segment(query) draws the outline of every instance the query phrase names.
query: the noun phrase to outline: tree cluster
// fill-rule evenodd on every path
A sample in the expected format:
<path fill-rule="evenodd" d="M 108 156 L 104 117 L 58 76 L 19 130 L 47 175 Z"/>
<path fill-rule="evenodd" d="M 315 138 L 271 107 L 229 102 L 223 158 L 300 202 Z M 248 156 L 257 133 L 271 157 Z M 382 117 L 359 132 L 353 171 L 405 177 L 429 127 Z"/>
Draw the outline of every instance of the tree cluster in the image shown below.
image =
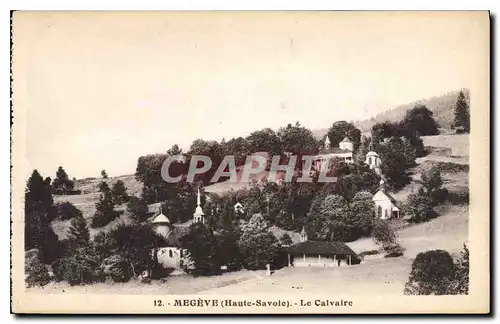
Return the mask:
<path fill-rule="evenodd" d="M 448 196 L 448 191 L 442 187 L 443 182 L 438 168 L 434 167 L 422 174 L 422 188 L 419 189 L 417 193 L 413 193 L 409 195 L 407 202 L 404 206 L 403 209 L 405 216 L 411 222 L 423 222 L 435 217 L 437 214 L 434 209 L 436 205 L 445 201 Z"/>
<path fill-rule="evenodd" d="M 312 206 L 316 211 L 309 216 L 307 229 L 308 237 L 318 240 L 339 241 L 352 241 L 364 236 L 369 236 L 374 224 L 374 206 L 371 193 L 362 191 L 356 194 L 350 203 L 341 196 L 333 194 L 327 195 L 322 201 L 317 203 Z"/>

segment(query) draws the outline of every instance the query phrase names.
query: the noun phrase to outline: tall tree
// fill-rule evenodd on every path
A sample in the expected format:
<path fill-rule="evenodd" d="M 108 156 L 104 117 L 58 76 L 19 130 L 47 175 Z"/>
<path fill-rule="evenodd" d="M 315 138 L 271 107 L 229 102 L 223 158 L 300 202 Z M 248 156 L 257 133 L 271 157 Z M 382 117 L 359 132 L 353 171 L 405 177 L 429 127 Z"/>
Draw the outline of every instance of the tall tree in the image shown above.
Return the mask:
<path fill-rule="evenodd" d="M 471 132 L 470 131 L 470 116 L 469 107 L 467 102 L 463 91 L 460 91 L 456 104 L 455 109 L 454 121 L 453 125 L 455 129 L 461 127 L 467 133 Z"/>
<path fill-rule="evenodd" d="M 50 188 L 41 176 L 37 170 L 34 170 L 27 182 L 25 194 L 25 249 L 27 250 L 35 248 L 39 250 L 42 262 L 49 263 L 58 257 L 60 252 L 60 246 L 56 235 L 49 223 L 57 216 L 57 212 L 54 206 Z"/>
<path fill-rule="evenodd" d="M 281 247 L 280 243 L 269 229 L 268 225 L 260 213 L 252 216 L 249 222 L 243 225 L 242 228 L 243 232 L 238 243 L 240 250 L 243 256 L 243 260 L 246 268 L 252 270 L 261 269 L 265 269 L 266 264 L 273 264 L 278 256 Z"/>
<path fill-rule="evenodd" d="M 232 229 L 224 229 L 220 231 L 217 237 L 218 246 L 217 253 L 219 260 L 220 264 L 226 266 L 229 271 L 233 271 L 241 269 L 242 264 L 242 257 L 241 253 L 239 249 L 238 243 L 240 236 L 239 230 Z"/>
<path fill-rule="evenodd" d="M 297 155 L 299 162 L 302 155 L 313 154 L 317 154 L 319 147 L 319 143 L 314 136 L 312 132 L 308 128 L 301 126 L 298 121 L 295 125 L 289 124 L 285 127 L 280 128 L 278 132 L 278 136 L 281 142 L 283 151 L 292 153 L 293 155 Z"/>
<path fill-rule="evenodd" d="M 331 143 L 331 147 L 338 147 L 339 143 L 346 137 L 347 137 L 353 142 L 354 150 L 357 150 L 360 145 L 361 141 L 361 131 L 355 127 L 353 123 L 349 123 L 346 121 L 338 121 L 333 123 L 333 124 L 329 129 L 327 135 Z"/>
<path fill-rule="evenodd" d="M 218 255 L 218 243 L 212 230 L 201 223 L 196 223 L 191 225 L 187 234 L 180 239 L 182 248 L 187 250 L 189 258 L 192 262 L 194 269 L 186 269 L 189 271 L 197 275 L 211 275 L 220 273 L 221 269 L 221 261 Z"/>
<path fill-rule="evenodd" d="M 118 212 L 114 210 L 114 206 L 113 199 L 111 192 L 108 187 L 108 190 L 104 191 L 101 195 L 99 200 L 96 204 L 96 211 L 92 219 L 91 226 L 95 228 L 104 226 L 108 224 L 119 216 Z"/>
<path fill-rule="evenodd" d="M 395 189 L 400 189 L 410 182 L 409 169 L 414 166 L 415 161 L 410 161 L 408 157 L 405 153 L 405 147 L 401 138 L 397 137 L 391 137 L 389 141 L 379 146 L 379 153 L 380 157 L 383 162 L 381 166 L 382 173 L 384 174 L 387 179 L 388 185 Z"/>
<path fill-rule="evenodd" d="M 241 137 L 233 138 L 227 142 L 221 143 L 222 150 L 224 156 L 232 155 L 235 159 L 236 166 L 242 165 L 246 162 L 247 155 L 251 154 L 248 143 L 246 139 Z"/>
<path fill-rule="evenodd" d="M 122 180 L 118 180 L 113 186 L 111 190 L 113 198 L 115 204 L 119 205 L 126 202 L 128 199 L 127 188 L 126 188 L 124 183 Z"/>
<path fill-rule="evenodd" d="M 415 107 L 407 111 L 406 115 L 402 122 L 402 127 L 408 130 L 412 130 L 414 132 L 418 132 L 422 136 L 435 135 L 439 134 L 438 127 L 436 122 L 433 117 L 433 112 L 426 107 L 425 105 L 421 104 L 416 104 Z"/>
<path fill-rule="evenodd" d="M 204 156 L 210 158 L 212 164 L 210 169 L 202 174 L 197 174 L 194 179 L 196 182 L 201 181 L 204 185 L 208 185 L 209 183 L 223 159 L 223 150 L 220 144 L 216 141 L 206 141 L 201 139 L 197 139 L 192 142 L 190 149 L 187 154 L 188 165 L 194 155 Z M 203 163 L 199 161 L 197 167 L 201 167 Z"/>
<path fill-rule="evenodd" d="M 246 139 L 249 153 L 262 152 L 268 152 L 270 156 L 278 155 L 282 155 L 282 149 L 280 140 L 277 134 L 273 130 L 269 128 L 264 129 L 252 132 Z"/>

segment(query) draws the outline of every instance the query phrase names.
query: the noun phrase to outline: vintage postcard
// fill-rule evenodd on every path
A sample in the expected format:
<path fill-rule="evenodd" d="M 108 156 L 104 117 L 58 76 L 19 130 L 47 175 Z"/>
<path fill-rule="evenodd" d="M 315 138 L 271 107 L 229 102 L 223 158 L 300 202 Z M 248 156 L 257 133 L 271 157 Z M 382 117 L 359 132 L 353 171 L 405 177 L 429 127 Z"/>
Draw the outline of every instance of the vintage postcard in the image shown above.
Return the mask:
<path fill-rule="evenodd" d="M 419 12 L 278 12 L 82 12 L 12 12 L 12 279 L 12 313 L 69 314 L 242 314 L 416 314 L 453 313 L 486 314 L 490 312 L 490 203 L 489 199 L 490 19 L 487 11 Z"/>

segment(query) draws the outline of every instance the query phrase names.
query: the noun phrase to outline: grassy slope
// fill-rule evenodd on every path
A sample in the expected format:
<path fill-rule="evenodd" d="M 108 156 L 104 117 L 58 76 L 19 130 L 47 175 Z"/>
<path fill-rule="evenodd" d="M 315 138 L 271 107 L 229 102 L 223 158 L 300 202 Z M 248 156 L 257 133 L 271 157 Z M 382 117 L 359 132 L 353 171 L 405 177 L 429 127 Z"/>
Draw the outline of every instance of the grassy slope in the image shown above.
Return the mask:
<path fill-rule="evenodd" d="M 450 128 L 454 117 L 454 108 L 458 97 L 459 91 L 452 91 L 442 95 L 424 99 L 414 102 L 402 105 L 390 110 L 385 111 L 367 120 L 359 121 L 354 124 L 363 131 L 369 131 L 373 125 L 379 122 L 388 121 L 392 122 L 399 121 L 405 116 L 406 111 L 414 107 L 417 102 L 425 104 L 434 114 L 434 118 L 439 125 L 444 128 Z M 466 88 L 464 92 L 467 100 L 469 99 L 469 92 Z"/>
<path fill-rule="evenodd" d="M 108 179 L 83 179 L 75 181 L 75 190 L 82 190 L 82 195 L 66 195 L 68 196 L 58 195 L 54 196 L 54 203 L 67 201 L 75 205 L 78 209 L 82 211 L 84 217 L 89 225 L 92 218 L 95 212 L 95 204 L 98 202 L 100 195 L 98 187 L 101 181 L 105 181 L 108 185 L 110 187 L 119 180 L 122 180 L 127 188 L 127 192 L 131 195 L 139 196 L 142 189 L 142 184 L 137 181 L 133 175 L 127 175 Z M 60 239 L 63 239 L 67 237 L 67 232 L 70 224 L 70 220 L 62 221 L 56 220 L 52 222 L 53 229 Z M 126 222 L 130 221 L 129 215 L 125 211 L 125 204 L 116 208 L 118 210 L 123 211 L 123 214 L 117 219 L 113 221 L 101 230 L 107 230 L 120 222 Z M 94 235 L 102 229 L 93 229 L 89 227 L 91 236 Z"/>

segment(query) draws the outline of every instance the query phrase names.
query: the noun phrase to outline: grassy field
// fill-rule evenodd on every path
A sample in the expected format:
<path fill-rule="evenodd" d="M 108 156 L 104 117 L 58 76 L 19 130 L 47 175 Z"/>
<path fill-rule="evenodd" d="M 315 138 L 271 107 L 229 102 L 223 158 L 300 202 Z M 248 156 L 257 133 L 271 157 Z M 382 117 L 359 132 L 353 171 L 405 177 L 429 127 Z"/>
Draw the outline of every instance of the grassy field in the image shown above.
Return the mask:
<path fill-rule="evenodd" d="M 468 239 L 468 206 L 464 205 L 460 206 L 450 206 L 446 205 L 439 208 L 440 216 L 428 222 L 407 227 L 398 232 L 398 238 L 399 242 L 405 250 L 405 257 L 414 258 L 418 253 L 433 249 L 442 249 L 454 253 L 458 252 L 462 249 L 463 243 L 467 243 Z M 374 244 L 371 238 L 364 238 L 347 244 L 358 254 L 364 251 L 375 250 L 379 248 Z"/>

